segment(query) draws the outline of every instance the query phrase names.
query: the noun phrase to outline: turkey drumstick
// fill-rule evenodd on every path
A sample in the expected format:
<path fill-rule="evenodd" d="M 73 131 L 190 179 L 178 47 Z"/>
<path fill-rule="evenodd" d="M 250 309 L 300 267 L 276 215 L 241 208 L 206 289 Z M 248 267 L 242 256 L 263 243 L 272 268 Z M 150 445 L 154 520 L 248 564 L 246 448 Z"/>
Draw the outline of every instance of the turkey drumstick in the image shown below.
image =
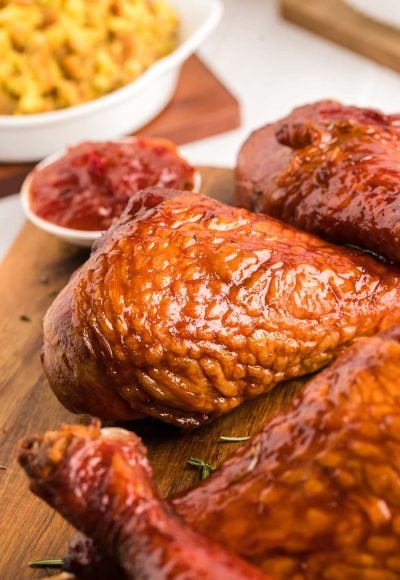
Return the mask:
<path fill-rule="evenodd" d="M 237 181 L 236 202 L 241 206 L 270 215 L 336 243 L 356 245 L 382 255 L 392 261 L 400 261 L 400 116 L 384 114 L 374 110 L 342 105 L 334 101 L 322 101 L 295 109 L 291 114 L 254 132 L 243 145 L 238 157 L 236 172 Z"/>
<path fill-rule="evenodd" d="M 228 549 L 252 561 L 277 580 L 298 579 L 367 580 L 371 579 L 396 580 L 400 572 L 399 550 L 400 546 L 400 325 L 378 336 L 360 340 L 339 357 L 336 363 L 309 382 L 287 410 L 279 414 L 250 442 L 239 449 L 206 481 L 169 501 L 175 512 L 196 531 L 222 544 Z M 30 443 L 22 446 L 22 462 L 33 479 L 32 487 L 48 500 L 49 475 L 31 469 Z M 108 469 L 100 440 L 89 441 L 99 471 Z M 51 502 L 64 515 L 75 509 L 71 497 L 63 494 Z M 142 472 L 130 470 L 127 475 L 133 488 L 141 486 Z M 119 525 L 126 527 L 126 534 L 133 533 L 127 505 L 127 515 Z M 76 472 L 76 462 L 66 458 L 64 473 Z M 95 488 L 87 492 L 91 503 L 102 502 Z M 85 577 L 98 578 L 94 568 L 88 564 Z M 115 502 L 122 504 L 126 499 L 117 486 Z M 56 451 L 62 433 L 51 435 Z M 121 436 L 114 449 L 124 444 Z M 128 485 L 124 477 L 122 486 Z"/>
<path fill-rule="evenodd" d="M 293 578 L 346 580 L 378 578 L 384 580 L 396 580 L 400 571 L 400 325 L 378 336 L 360 340 L 342 354 L 334 364 L 310 381 L 293 401 L 288 410 L 278 415 L 248 444 L 242 447 L 205 483 L 172 500 L 174 510 L 198 531 L 210 538 L 216 538 L 230 550 L 251 560 L 278 580 Z"/>
<path fill-rule="evenodd" d="M 138 438 L 133 434 L 119 428 L 100 429 L 98 425 L 87 426 L 64 426 L 59 430 L 26 439 L 21 445 L 19 459 L 31 479 L 31 489 L 59 511 L 69 521 L 96 541 L 97 546 L 104 554 L 112 557 L 122 570 L 126 578 L 137 580 L 251 580 L 260 580 L 268 578 L 254 567 L 190 529 L 156 493 L 145 450 Z"/>
<path fill-rule="evenodd" d="M 75 274 L 47 312 L 44 323 L 43 363 L 49 382 L 61 402 L 71 411 L 88 413 L 103 419 L 126 420 L 142 415 L 150 415 L 186 428 L 193 428 L 272 388 L 279 382 L 313 372 L 326 365 L 357 337 L 376 333 L 391 323 L 400 322 L 400 272 L 358 252 L 336 247 L 271 218 L 230 207 L 204 196 L 171 190 L 147 189 L 133 196 L 124 214 L 96 245 L 90 258 Z"/>

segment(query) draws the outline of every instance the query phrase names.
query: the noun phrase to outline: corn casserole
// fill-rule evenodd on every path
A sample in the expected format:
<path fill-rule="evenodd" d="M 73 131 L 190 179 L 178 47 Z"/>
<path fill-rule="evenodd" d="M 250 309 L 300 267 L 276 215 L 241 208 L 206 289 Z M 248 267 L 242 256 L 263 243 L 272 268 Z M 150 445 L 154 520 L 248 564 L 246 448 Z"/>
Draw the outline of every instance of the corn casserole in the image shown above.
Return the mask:
<path fill-rule="evenodd" d="M 178 18 L 173 8 L 164 0 L 0 0 L 0 114 L 33 114 L 72 106 L 94 99 L 123 86 L 136 78 L 155 61 L 171 52 L 177 46 L 178 34 Z"/>

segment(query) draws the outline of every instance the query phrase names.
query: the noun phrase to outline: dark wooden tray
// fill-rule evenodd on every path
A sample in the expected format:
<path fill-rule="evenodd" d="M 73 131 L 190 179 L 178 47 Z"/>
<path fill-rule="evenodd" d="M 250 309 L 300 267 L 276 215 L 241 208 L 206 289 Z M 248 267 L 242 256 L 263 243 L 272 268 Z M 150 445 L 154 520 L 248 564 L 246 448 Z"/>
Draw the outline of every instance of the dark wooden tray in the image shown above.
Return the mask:
<path fill-rule="evenodd" d="M 387 67 L 400 71 L 400 30 L 376 21 L 358 12 L 342 0 L 279 0 L 281 14 L 284 18 L 326 38 L 374 60 Z"/>

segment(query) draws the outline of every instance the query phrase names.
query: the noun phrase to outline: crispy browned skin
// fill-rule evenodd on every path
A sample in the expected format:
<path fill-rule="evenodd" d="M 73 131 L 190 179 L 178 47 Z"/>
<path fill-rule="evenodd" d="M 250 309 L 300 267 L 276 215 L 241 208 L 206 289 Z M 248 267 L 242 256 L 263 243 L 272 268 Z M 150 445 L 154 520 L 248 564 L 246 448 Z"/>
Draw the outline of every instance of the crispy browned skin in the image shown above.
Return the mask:
<path fill-rule="evenodd" d="M 269 390 L 281 381 L 313 372 L 332 361 L 344 347 L 360 336 L 374 334 L 391 323 L 400 321 L 400 272 L 356 252 L 336 247 L 270 218 L 227 206 L 207 197 L 170 190 L 149 190 L 132 199 L 125 214 L 97 245 L 88 261 L 74 276 L 49 309 L 44 322 L 44 367 L 51 386 L 62 403 L 71 411 L 88 413 L 107 419 L 129 419 L 141 414 L 150 415 L 190 429 L 228 411 L 247 399 Z"/>
<path fill-rule="evenodd" d="M 107 556 L 112 556 L 122 569 L 126 578 L 137 580 L 259 580 L 268 578 L 251 565 L 194 532 L 177 517 L 168 505 L 159 498 L 153 484 L 152 475 L 143 446 L 135 435 L 120 429 L 112 428 L 101 431 L 97 425 L 87 426 L 63 426 L 60 430 L 25 439 L 20 446 L 19 461 L 30 477 L 32 490 L 55 508 L 74 525 L 94 539 L 99 549 Z"/>
<path fill-rule="evenodd" d="M 400 325 L 381 335 L 361 340 L 351 347 L 330 367 L 311 380 L 287 411 L 278 415 L 247 445 L 241 447 L 209 480 L 171 502 L 175 511 L 198 531 L 210 538 L 216 538 L 229 549 L 249 559 L 269 572 L 277 580 L 323 579 L 336 580 L 394 580 L 400 578 Z"/>
<path fill-rule="evenodd" d="M 334 101 L 322 101 L 295 109 L 288 117 L 260 129 L 252 134 L 242 147 L 237 161 L 237 183 L 236 200 L 239 205 L 255 211 L 261 211 L 335 242 L 356 245 L 373 251 L 395 261 L 400 261 L 400 116 L 386 115 L 374 110 L 341 105 Z"/>
<path fill-rule="evenodd" d="M 277 416 L 247 445 L 243 446 L 204 483 L 170 501 L 174 509 L 190 526 L 267 570 L 277 580 L 359 580 L 396 580 L 400 574 L 400 325 L 381 335 L 360 341 L 341 355 L 334 365 L 309 382 L 288 410 Z M 96 564 L 86 566 L 87 577 L 96 579 Z M 71 560 L 77 560 L 74 550 Z"/>

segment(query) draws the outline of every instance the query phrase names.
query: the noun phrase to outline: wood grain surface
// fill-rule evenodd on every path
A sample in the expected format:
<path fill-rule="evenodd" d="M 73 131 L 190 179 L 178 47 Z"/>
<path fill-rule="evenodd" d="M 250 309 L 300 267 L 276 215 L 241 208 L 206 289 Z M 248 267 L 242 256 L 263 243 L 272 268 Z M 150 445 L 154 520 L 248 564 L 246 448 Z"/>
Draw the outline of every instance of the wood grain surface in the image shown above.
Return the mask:
<path fill-rule="evenodd" d="M 183 66 L 175 93 L 170 103 L 159 116 L 136 133 L 152 137 L 161 137 L 170 139 L 178 144 L 184 144 L 235 129 L 240 125 L 240 108 L 237 100 L 219 80 L 198 57 L 192 55 Z M 18 192 L 24 178 L 31 169 L 33 164 L 0 164 L 0 198 Z"/>
<path fill-rule="evenodd" d="M 363 55 L 368 57 L 385 66 L 400 72 L 400 35 L 399 30 L 376 21 L 358 12 L 342 0 L 280 0 L 280 12 L 284 18 Z"/>
<path fill-rule="evenodd" d="M 45 575 L 44 571 L 28 569 L 29 560 L 64 554 L 73 529 L 48 506 L 29 492 L 26 477 L 16 461 L 17 440 L 26 435 L 58 427 L 61 422 L 87 422 L 90 418 L 69 414 L 58 402 L 48 386 L 41 367 L 40 358 L 42 335 L 41 327 L 43 315 L 57 293 L 64 285 L 73 271 L 87 258 L 89 252 L 72 247 L 27 223 L 0 268 L 0 464 L 6 468 L 0 470 L 0 580 L 41 578 Z M 143 439 L 148 448 L 157 483 L 162 494 L 169 495 L 193 485 L 198 479 L 197 472 L 185 464 L 191 456 L 201 458 L 212 464 L 219 465 L 238 445 L 218 442 L 219 435 L 240 436 L 253 434 L 279 408 L 286 404 L 301 385 L 301 380 L 276 387 L 274 391 L 246 404 L 220 419 L 189 434 L 183 434 L 176 428 L 151 419 L 128 424 L 129 428 L 135 430 Z M 203 192 L 226 202 L 231 202 L 233 185 L 232 172 L 226 169 L 202 168 Z"/>

